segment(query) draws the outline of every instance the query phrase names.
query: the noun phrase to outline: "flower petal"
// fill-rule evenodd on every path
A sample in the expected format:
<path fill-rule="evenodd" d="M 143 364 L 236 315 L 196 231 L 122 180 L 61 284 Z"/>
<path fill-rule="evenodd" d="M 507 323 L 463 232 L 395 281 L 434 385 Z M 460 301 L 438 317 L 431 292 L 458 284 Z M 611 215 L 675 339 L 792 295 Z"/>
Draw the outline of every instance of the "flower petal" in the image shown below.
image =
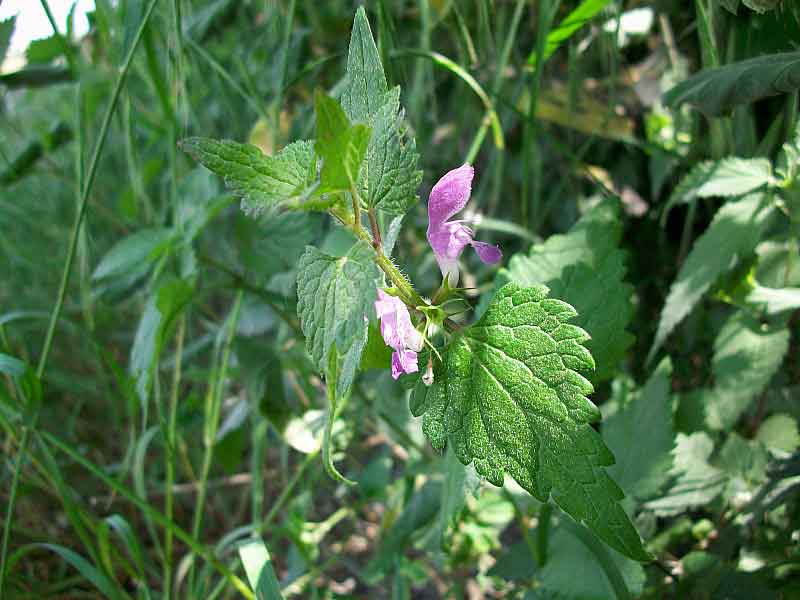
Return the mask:
<path fill-rule="evenodd" d="M 429 232 L 432 226 L 435 229 L 463 209 L 470 197 L 471 191 L 471 184 L 474 173 L 473 167 L 467 163 L 460 167 L 452 170 L 445 174 L 433 187 L 430 193 L 428 205 Z"/>
<path fill-rule="evenodd" d="M 418 363 L 417 352 L 410 350 L 399 350 L 392 353 L 392 375 L 393 379 L 398 379 L 401 374 L 418 372 Z"/>
<path fill-rule="evenodd" d="M 498 246 L 489 244 L 484 242 L 472 241 L 471 244 L 481 261 L 487 264 L 496 264 L 500 262 L 502 258 L 502 252 Z"/>

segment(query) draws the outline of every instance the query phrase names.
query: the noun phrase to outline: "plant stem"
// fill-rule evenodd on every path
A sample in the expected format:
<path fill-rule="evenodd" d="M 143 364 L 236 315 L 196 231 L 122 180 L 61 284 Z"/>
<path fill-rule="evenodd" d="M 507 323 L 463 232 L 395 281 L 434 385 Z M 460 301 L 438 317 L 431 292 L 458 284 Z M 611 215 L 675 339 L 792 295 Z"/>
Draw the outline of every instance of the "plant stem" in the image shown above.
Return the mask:
<path fill-rule="evenodd" d="M 232 345 L 237 329 L 244 290 L 240 288 L 237 292 L 228 322 L 228 331 L 224 345 L 219 369 L 212 381 L 212 387 L 209 391 L 206 403 L 204 434 L 204 454 L 193 521 L 192 536 L 197 539 L 199 535 L 207 492 L 208 479 L 219 422 L 223 394 Z"/>
<path fill-rule="evenodd" d="M 92 156 L 79 207 L 71 230 L 67 256 L 64 266 L 56 302 L 52 312 L 36 372 L 37 378 L 41 380 L 44 373 L 54 337 L 55 329 L 60 317 L 63 307 L 78 243 L 81 227 L 85 216 L 89 195 L 94 183 L 99 161 L 116 107 L 134 55 L 153 10 L 159 0 L 150 0 L 133 41 L 120 69 L 118 77 L 101 126 L 99 137 Z M 23 431 L 17 456 L 5 517 L 2 547 L 0 551 L 0 598 L 2 596 L 5 580 L 8 545 L 22 465 L 26 455 L 30 437 L 30 431 L 36 429 L 41 403 L 34 408 L 30 421 Z"/>
<path fill-rule="evenodd" d="M 177 409 L 181 378 L 183 345 L 186 325 L 186 318 L 184 314 L 179 319 L 176 337 L 176 344 L 175 357 L 167 426 L 166 449 L 165 513 L 167 520 L 173 521 L 173 488 L 175 476 L 175 455 L 177 420 Z M 171 529 L 165 529 L 164 551 L 165 555 L 163 580 L 164 597 L 168 599 L 171 595 L 171 583 L 173 552 L 173 533 Z"/>
<path fill-rule="evenodd" d="M 382 251 L 382 242 L 379 225 L 378 225 L 374 207 L 369 207 L 368 214 L 370 223 L 373 242 L 373 247 L 378 251 Z"/>

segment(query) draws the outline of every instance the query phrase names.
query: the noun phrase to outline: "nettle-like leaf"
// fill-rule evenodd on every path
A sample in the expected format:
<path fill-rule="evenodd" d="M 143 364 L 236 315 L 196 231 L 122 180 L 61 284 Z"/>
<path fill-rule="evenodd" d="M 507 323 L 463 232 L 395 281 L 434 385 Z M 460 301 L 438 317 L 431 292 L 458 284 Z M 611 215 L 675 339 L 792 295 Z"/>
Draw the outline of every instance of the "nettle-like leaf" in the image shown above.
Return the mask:
<path fill-rule="evenodd" d="M 772 211 L 764 205 L 764 194 L 755 193 L 736 201 L 730 201 L 720 208 L 706 231 L 698 238 L 671 287 L 662 312 L 654 341 L 648 359 L 652 358 L 670 333 L 688 314 L 714 282 L 732 267 L 739 258 L 753 251 L 760 238 L 765 225 Z"/>
<path fill-rule="evenodd" d="M 552 296 L 559 298 L 575 307 L 578 313 L 575 324 L 588 331 L 592 338 L 586 342 L 597 365 L 593 380 L 597 382 L 612 377 L 618 364 L 633 341 L 633 337 L 626 329 L 633 315 L 632 297 L 634 288 L 625 282 L 625 254 L 618 247 L 622 232 L 619 202 L 607 200 L 588 211 L 567 234 L 550 236 L 544 243 L 533 246 L 528 254 L 518 254 L 511 258 L 508 269 L 500 272 L 497 277 L 498 287 L 509 280 L 525 285 L 546 285 Z"/>
<path fill-rule="evenodd" d="M 604 421 L 602 429 L 603 438 L 611 450 L 617 457 L 617 462 L 608 470 L 627 495 L 643 500 L 655 496 L 667 481 L 673 462 L 672 451 L 675 444 L 675 434 L 673 428 L 672 399 L 670 394 L 672 366 L 668 358 L 661 362 L 643 388 L 633 399 Z"/>
<path fill-rule="evenodd" d="M 506 472 L 543 503 L 552 495 L 556 503 L 576 520 L 589 526 L 607 544 L 633 559 L 645 561 L 649 558 L 633 525 L 618 502 L 625 496 L 603 468 L 612 465 L 615 459 L 591 424 L 600 418 L 599 410 L 587 397 L 594 389 L 586 377 L 594 368 L 592 356 L 583 344 L 589 337 L 583 329 L 568 323 L 577 313 L 568 303 L 548 298 L 545 286 L 523 287 L 513 282 L 501 288 L 478 323 L 456 334 L 443 351 L 443 362 L 435 361 L 434 382 L 429 388 L 419 382 L 412 397 L 411 410 L 415 416 L 424 415 L 423 430 L 434 447 L 441 450 L 449 442 L 462 464 L 474 464 L 477 471 L 495 485 L 502 485 Z"/>
<path fill-rule="evenodd" d="M 351 124 L 343 109 L 336 100 L 317 90 L 315 94 L 315 108 L 317 135 L 315 150 L 323 160 L 320 192 L 348 191 L 355 183 L 364 159 L 372 132 L 370 128 L 361 123 Z"/>
<path fill-rule="evenodd" d="M 381 274 L 374 262 L 372 248 L 365 242 L 359 240 L 345 256 L 337 257 L 328 255 L 311 246 L 307 247 L 299 262 L 297 279 L 298 301 L 297 308 L 302 330 L 307 340 L 308 349 L 319 370 L 326 373 L 330 356 L 334 345 L 341 364 L 337 379 L 337 394 L 341 396 L 348 390 L 353 380 L 367 337 L 367 317 L 374 314 L 374 305 L 377 285 L 381 282 Z"/>
<path fill-rule="evenodd" d="M 790 334 L 785 324 L 781 323 L 763 325 L 756 319 L 743 311 L 738 311 L 726 322 L 714 343 L 713 369 L 715 384 L 713 391 L 709 392 L 705 405 L 707 426 L 715 430 L 726 430 L 732 427 L 750 405 L 752 401 L 766 386 L 779 368 L 788 350 Z"/>
<path fill-rule="evenodd" d="M 344 110 L 351 121 L 364 123 L 370 126 L 373 132 L 359 179 L 359 187 L 365 192 L 364 197 L 369 205 L 391 214 L 402 214 L 417 201 L 417 190 L 422 178 L 422 171 L 418 170 L 419 157 L 414 138 L 408 133 L 400 106 L 400 87 L 389 90 L 379 53 L 375 44 L 363 6 L 358 9 L 353 25 L 347 63 L 347 79 L 341 99 Z"/>
<path fill-rule="evenodd" d="M 227 188 L 242 199 L 242 209 L 250 213 L 260 211 L 299 196 L 316 181 L 316 157 L 312 141 L 298 141 L 290 144 L 273 156 L 265 156 L 258 147 L 229 140 L 216 140 L 198 137 L 193 137 L 181 141 L 181 148 L 210 170 L 224 179 Z"/>
<path fill-rule="evenodd" d="M 765 97 L 792 92 L 800 87 L 800 52 L 788 52 L 762 56 L 727 65 L 722 67 L 704 70 L 677 85 L 664 94 L 663 100 L 666 105 L 674 107 L 686 102 L 693 105 L 707 115 L 714 116 L 726 113 L 739 104 L 750 103 Z"/>
<path fill-rule="evenodd" d="M 770 161 L 763 158 L 746 159 L 735 157 L 729 157 L 716 161 L 706 161 L 695 165 L 674 189 L 662 213 L 662 225 L 664 224 L 671 209 L 678 204 L 689 203 L 697 198 L 742 196 L 770 183 L 773 181 Z"/>

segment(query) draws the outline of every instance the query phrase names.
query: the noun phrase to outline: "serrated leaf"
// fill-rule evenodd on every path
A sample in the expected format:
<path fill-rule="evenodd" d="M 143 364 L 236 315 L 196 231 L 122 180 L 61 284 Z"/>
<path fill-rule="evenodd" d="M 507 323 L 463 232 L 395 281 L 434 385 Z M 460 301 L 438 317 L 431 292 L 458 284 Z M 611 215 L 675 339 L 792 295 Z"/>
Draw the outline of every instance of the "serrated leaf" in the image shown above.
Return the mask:
<path fill-rule="evenodd" d="M 215 140 L 207 138 L 193 137 L 181 141 L 180 147 L 208 169 L 224 178 L 226 187 L 242 199 L 242 208 L 249 212 L 256 212 L 296 197 L 316 181 L 316 156 L 313 149 L 313 141 L 298 141 L 290 144 L 273 156 L 265 156 L 257 146 L 226 140 Z"/>
<path fill-rule="evenodd" d="M 419 383 L 412 397 L 411 409 L 415 417 L 424 414 L 423 429 L 434 448 L 443 449 L 449 442 L 462 464 L 474 464 L 477 472 L 499 487 L 506 473 L 537 498 L 545 503 L 551 495 L 557 504 L 577 521 L 586 524 L 609 545 L 635 560 L 649 560 L 638 535 L 618 501 L 625 496 L 603 468 L 613 464 L 614 458 L 590 423 L 600 419 L 598 408 L 586 397 L 594 390 L 586 377 L 594 368 L 592 356 L 582 344 L 589 338 L 584 330 L 567 322 L 577 315 L 574 309 L 563 301 L 548 298 L 545 287 L 524 287 L 511 282 L 500 289 L 477 324 L 455 334 L 443 353 L 443 362 L 435 361 L 435 381 L 429 388 Z"/>
<path fill-rule="evenodd" d="M 663 100 L 666 105 L 674 107 L 684 103 L 692 104 L 708 116 L 715 116 L 728 112 L 736 105 L 753 102 L 762 98 L 790 92 L 800 88 L 800 52 L 788 52 L 762 56 L 727 65 L 722 67 L 704 70 L 677 85 L 664 94 Z"/>
<path fill-rule="evenodd" d="M 742 484 L 750 490 L 767 479 L 767 465 L 769 458 L 764 445 L 759 440 L 746 440 L 740 436 L 736 432 L 732 432 L 727 438 L 721 449 L 716 462 L 730 477 L 740 480 L 739 485 L 734 484 L 734 490 L 741 489 Z"/>
<path fill-rule="evenodd" d="M 367 338 L 367 320 L 373 314 L 377 287 L 381 281 L 381 274 L 374 262 L 373 249 L 365 241 L 358 241 L 344 257 L 336 257 L 325 254 L 309 245 L 299 262 L 297 283 L 298 297 L 297 308 L 302 330 L 306 337 L 308 350 L 319 370 L 327 372 L 330 354 L 334 346 L 342 362 L 337 383 L 337 394 L 344 395 L 352 382 Z"/>
<path fill-rule="evenodd" d="M 347 62 L 347 77 L 342 97 L 342 106 L 352 121 L 367 122 L 385 102 L 385 96 L 388 86 L 378 50 L 377 50 L 363 5 L 357 10 L 352 29 Z"/>
<path fill-rule="evenodd" d="M 521 253 L 512 257 L 507 271 L 501 271 L 497 279 L 499 285 L 509 280 L 525 285 L 547 285 L 552 295 L 574 306 L 578 313 L 575 322 L 592 336 L 586 344 L 598 366 L 592 380 L 598 382 L 612 377 L 618 364 L 633 341 L 633 337 L 626 329 L 633 314 L 631 299 L 634 288 L 625 282 L 625 254 L 618 247 L 622 232 L 619 202 L 607 200 L 590 210 L 564 235 L 553 235 L 542 244 L 534 245 L 527 255 Z"/>
<path fill-rule="evenodd" d="M 65 41 L 59 36 L 53 35 L 48 37 L 31 41 L 25 53 L 27 64 L 45 64 L 50 62 L 63 54 Z"/>
<path fill-rule="evenodd" d="M 365 191 L 364 196 L 369 206 L 374 207 L 391 214 L 402 214 L 417 201 L 417 190 L 422 178 L 422 173 L 418 168 L 419 157 L 414 138 L 408 134 L 399 100 L 400 87 L 389 90 L 378 50 L 374 41 L 365 11 L 362 6 L 357 11 L 353 26 L 348 54 L 346 81 L 341 99 L 343 109 L 352 122 L 362 122 L 370 126 L 373 131 L 364 165 L 361 171 L 359 185 Z"/>
<path fill-rule="evenodd" d="M 752 401 L 765 387 L 782 363 L 789 346 L 789 330 L 784 324 L 764 325 L 744 311 L 737 311 L 725 324 L 716 339 L 714 345 L 713 369 L 715 384 L 706 401 L 706 423 L 712 430 L 725 430 L 733 426 L 747 409 Z"/>
<path fill-rule="evenodd" d="M 719 470 L 707 462 L 713 451 L 714 443 L 705 432 L 697 432 L 690 435 L 679 433 L 676 438 L 676 445 L 673 452 L 674 465 L 670 473 L 675 479 L 670 489 L 657 499 L 645 503 L 644 507 L 660 515 L 675 515 L 687 509 L 708 504 L 722 492 L 726 482 L 726 476 Z"/>
<path fill-rule="evenodd" d="M 763 194 L 752 194 L 740 200 L 727 202 L 720 208 L 706 231 L 698 238 L 671 287 L 660 317 L 658 328 L 648 358 L 652 359 L 667 337 L 692 309 L 715 281 L 732 267 L 739 258 L 753 251 L 758 242 L 771 210 L 763 205 Z"/>
<path fill-rule="evenodd" d="M 366 198 L 368 205 L 376 207 L 390 214 L 401 215 L 418 200 L 417 190 L 422 179 L 422 171 L 418 170 L 419 157 L 414 138 L 409 135 L 404 124 L 403 112 L 400 107 L 400 87 L 395 87 L 385 95 L 385 100 L 370 122 L 374 131 L 367 152 L 367 159 L 361 173 L 361 185 L 367 188 Z"/>
<path fill-rule="evenodd" d="M 634 399 L 604 421 L 602 429 L 603 439 L 617 459 L 616 463 L 609 468 L 609 473 L 627 495 L 643 500 L 653 497 L 667 481 L 669 471 L 672 466 L 672 452 L 675 442 L 671 397 L 670 393 L 672 367 L 669 359 L 663 359 L 646 384 Z"/>
<path fill-rule="evenodd" d="M 717 161 L 706 161 L 695 165 L 676 187 L 670 197 L 662 213 L 662 227 L 665 222 L 669 212 L 675 205 L 693 202 L 696 198 L 742 196 L 772 182 L 771 164 L 769 160 L 761 158 L 745 159 L 734 157 L 728 157 Z"/>
<path fill-rule="evenodd" d="M 323 160 L 320 192 L 348 191 L 357 180 L 372 133 L 371 128 L 361 123 L 351 124 L 343 109 L 335 99 L 317 90 L 314 98 L 317 136 L 314 149 Z"/>
<path fill-rule="evenodd" d="M 0 22 L 0 65 L 4 61 L 15 27 L 16 15 Z"/>

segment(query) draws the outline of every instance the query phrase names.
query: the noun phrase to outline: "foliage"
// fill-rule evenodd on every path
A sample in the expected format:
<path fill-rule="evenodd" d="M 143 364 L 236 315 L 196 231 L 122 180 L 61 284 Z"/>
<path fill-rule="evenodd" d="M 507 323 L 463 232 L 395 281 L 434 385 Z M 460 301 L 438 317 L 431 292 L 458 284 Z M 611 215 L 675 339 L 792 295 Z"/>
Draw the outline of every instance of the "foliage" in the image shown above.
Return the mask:
<path fill-rule="evenodd" d="M 797 596 L 800 469 L 798 310 L 800 306 L 800 125 L 798 117 L 799 8 L 788 0 L 698 0 L 690 12 L 670 3 L 587 0 L 367 3 L 353 12 L 353 3 L 96 1 L 89 33 L 78 39 L 72 20 L 17 55 L 9 40 L 22 17 L 0 21 L 1 200 L 0 434 L 6 458 L 0 473 L 0 597 L 221 598 L 503 597 L 508 598 L 792 598 Z M 442 220 L 437 257 L 426 240 L 428 193 L 441 175 L 467 163 L 471 184 L 448 186 L 437 200 L 464 221 Z M 503 252 L 500 268 L 458 251 L 469 239 Z M 443 281 L 436 259 L 446 253 L 460 279 Z"/>

